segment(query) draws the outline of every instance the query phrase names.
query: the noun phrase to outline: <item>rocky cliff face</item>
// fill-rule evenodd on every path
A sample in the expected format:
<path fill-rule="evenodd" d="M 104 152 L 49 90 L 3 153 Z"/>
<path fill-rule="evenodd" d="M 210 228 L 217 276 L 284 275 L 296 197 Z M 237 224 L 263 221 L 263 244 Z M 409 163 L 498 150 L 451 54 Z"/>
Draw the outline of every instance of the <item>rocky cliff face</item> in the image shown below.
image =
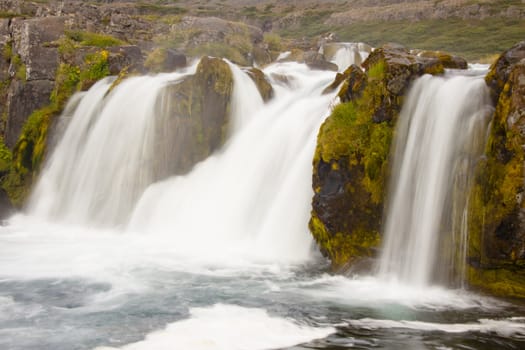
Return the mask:
<path fill-rule="evenodd" d="M 364 74 L 359 67 L 351 66 L 344 74 L 337 77 L 335 82 L 345 79 L 339 93 L 342 103 L 335 107 L 331 115 L 326 119 L 319 132 L 313 166 L 313 186 L 315 193 L 312 203 L 313 207 L 310 228 L 324 255 L 330 258 L 334 269 L 349 267 L 359 268 L 375 255 L 381 239 L 380 232 L 385 192 L 386 179 L 388 175 L 388 159 L 393 130 L 408 86 L 415 79 L 425 73 L 440 74 L 444 72 L 444 64 L 450 61 L 447 55 L 430 55 L 418 56 L 399 46 L 390 45 L 374 50 L 363 64 L 365 68 Z"/>
<path fill-rule="evenodd" d="M 525 157 L 524 149 L 525 143 L 525 42 L 521 42 L 502 54 L 492 66 L 486 80 L 492 91 L 496 107 L 486 152 L 486 158 L 481 161 L 478 167 L 476 181 L 472 194 L 469 222 L 469 281 L 473 286 L 501 295 L 525 297 L 525 202 L 523 196 L 525 192 L 525 175 L 524 171 Z"/>

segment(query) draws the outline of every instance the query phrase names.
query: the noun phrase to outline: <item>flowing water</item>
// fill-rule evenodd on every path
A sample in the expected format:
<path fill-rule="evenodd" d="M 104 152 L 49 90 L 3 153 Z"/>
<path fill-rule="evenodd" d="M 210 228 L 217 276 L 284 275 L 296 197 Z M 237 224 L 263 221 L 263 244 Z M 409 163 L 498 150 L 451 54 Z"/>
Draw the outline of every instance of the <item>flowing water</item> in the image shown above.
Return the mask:
<path fill-rule="evenodd" d="M 446 257 L 436 255 L 437 251 L 459 251 L 458 263 L 465 261 L 467 225 L 466 221 L 468 206 L 467 196 L 472 174 L 477 161 L 482 155 L 492 110 L 488 89 L 482 78 L 476 77 L 455 76 L 447 78 L 424 76 L 415 83 L 400 116 L 394 146 L 393 167 L 384 237 L 385 243 L 380 264 L 380 275 L 397 278 L 404 283 L 417 286 L 427 286 L 432 280 L 450 278 L 448 271 L 457 269 L 458 275 L 465 270 L 455 264 L 456 253 Z M 434 249 L 440 245 L 447 249 Z"/>
<path fill-rule="evenodd" d="M 193 71 L 127 80 L 108 93 L 109 81 L 101 81 L 70 106 L 72 119 L 43 172 L 26 213 L 17 215 L 0 228 L 0 349 L 156 349 L 377 349 L 516 349 L 525 347 L 524 304 L 490 298 L 462 290 L 372 276 L 330 276 L 327 264 L 317 253 L 307 228 L 311 196 L 311 163 L 318 129 L 334 102 L 334 95 L 320 95 L 334 73 L 308 70 L 303 64 L 282 63 L 264 68 L 275 88 L 275 97 L 265 104 L 254 93 L 254 86 L 237 67 L 232 66 L 235 79 L 231 136 L 221 150 L 197 165 L 185 176 L 162 178 L 146 166 L 152 162 L 151 132 L 159 121 L 158 105 L 163 103 L 162 87 L 178 82 Z M 407 105 L 432 103 L 431 93 L 412 93 Z M 450 82 L 425 78 L 418 83 L 423 90 Z M 424 94 L 430 101 L 412 101 Z"/>

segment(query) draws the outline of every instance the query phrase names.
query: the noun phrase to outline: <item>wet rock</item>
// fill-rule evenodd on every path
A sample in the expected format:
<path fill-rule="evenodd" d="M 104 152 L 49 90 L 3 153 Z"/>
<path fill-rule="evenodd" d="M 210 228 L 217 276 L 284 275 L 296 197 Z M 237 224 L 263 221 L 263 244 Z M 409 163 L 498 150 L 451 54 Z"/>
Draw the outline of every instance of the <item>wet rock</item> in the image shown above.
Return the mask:
<path fill-rule="evenodd" d="M 264 101 L 268 101 L 273 97 L 274 93 L 272 85 L 270 84 L 265 75 L 260 69 L 256 68 L 252 68 L 247 71 L 249 75 L 255 83 Z"/>
<path fill-rule="evenodd" d="M 342 84 L 339 94 L 342 103 L 334 108 L 332 113 L 322 125 L 318 135 L 316 151 L 313 163 L 313 182 L 314 196 L 312 202 L 312 214 L 309 227 L 323 254 L 331 260 L 334 269 L 346 269 L 370 265 L 370 259 L 374 258 L 381 240 L 380 232 L 390 149 L 393 129 L 402 105 L 402 101 L 412 81 L 425 73 L 440 74 L 444 72 L 444 67 L 439 58 L 420 57 L 399 46 L 388 45 L 373 51 L 363 64 L 365 71 L 355 65 L 351 66 L 343 73 L 338 75 L 328 90 L 333 89 Z"/>
<path fill-rule="evenodd" d="M 221 59 L 215 58 L 203 57 L 198 65 L 196 74 L 187 78 L 183 82 L 172 84 L 166 88 L 162 114 L 166 118 L 161 122 L 157 124 L 157 133 L 163 137 L 157 137 L 157 152 L 159 161 L 156 167 L 157 177 L 162 178 L 176 174 L 186 174 L 199 161 L 203 160 L 222 145 L 229 135 L 229 109 L 230 99 L 233 88 L 233 77 L 228 64 Z M 177 154 L 176 158 L 171 156 Z"/>
<path fill-rule="evenodd" d="M 15 210 L 11 203 L 7 194 L 4 189 L 0 188 L 0 220 L 2 220 L 6 219 L 13 214 Z"/>
<path fill-rule="evenodd" d="M 523 165 L 525 161 L 525 42 L 521 42 L 502 54 L 492 66 L 485 79 L 491 89 L 496 107 L 492 123 L 485 158 L 481 160 L 477 170 L 476 178 L 471 195 L 469 215 L 469 244 L 468 251 L 469 271 L 468 278 L 471 285 L 498 295 L 525 297 L 525 175 Z"/>
<path fill-rule="evenodd" d="M 418 56 L 423 57 L 431 58 L 435 58 L 439 60 L 443 64 L 444 68 L 453 69 L 468 69 L 468 62 L 464 58 L 444 52 L 440 51 L 423 51 L 418 53 Z"/>
<path fill-rule="evenodd" d="M 510 49 L 504 52 L 491 67 L 489 72 L 486 77 L 486 81 L 493 93 L 493 97 L 496 99 L 498 98 L 505 85 L 508 81 L 512 70 L 514 69 L 514 65 L 525 58 L 525 41 L 522 41 Z"/>

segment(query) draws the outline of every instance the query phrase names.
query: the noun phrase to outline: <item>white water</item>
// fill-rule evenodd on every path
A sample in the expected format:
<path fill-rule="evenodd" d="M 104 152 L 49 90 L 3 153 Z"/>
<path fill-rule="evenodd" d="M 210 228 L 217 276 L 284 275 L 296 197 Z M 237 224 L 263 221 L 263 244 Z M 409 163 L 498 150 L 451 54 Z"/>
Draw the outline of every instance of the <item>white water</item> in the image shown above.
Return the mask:
<path fill-rule="evenodd" d="M 182 254 L 205 256 L 239 254 L 263 259 L 301 261 L 306 259 L 311 255 L 312 243 L 307 227 L 312 193 L 310 177 L 303 175 L 311 172 L 311 163 L 318 128 L 329 111 L 329 105 L 334 96 L 320 94 L 322 90 L 331 80 L 332 74 L 328 72 L 320 72 L 313 76 L 306 67 L 292 62 L 267 68 L 267 74 L 287 75 L 293 89 L 274 83 L 276 96 L 273 100 L 248 118 L 251 122 L 242 119 L 240 128 L 220 153 L 199 164 L 189 176 L 173 178 L 151 186 L 139 201 L 128 228 L 130 231 L 169 235 Z"/>
<path fill-rule="evenodd" d="M 0 229 L 0 348 L 9 350 L 176 349 L 290 349 L 393 348 L 437 349 L 448 343 L 460 349 L 465 341 L 495 349 L 503 342 L 513 348 L 519 348 L 522 320 L 512 316 L 520 313 L 507 304 L 466 292 L 423 286 L 419 288 L 370 277 L 353 279 L 327 275 L 323 260 L 312 259 L 311 240 L 307 227 L 312 193 L 310 178 L 312 157 L 318 128 L 330 108 L 332 97 L 319 94 L 334 76 L 328 72 L 311 71 L 303 65 L 289 63 L 266 67 L 265 72 L 271 78 L 276 94 L 272 101 L 256 108 L 254 100 L 242 96 L 253 88 L 240 70 L 233 70 L 240 100 L 237 109 L 253 115 L 240 119 L 226 145 L 215 155 L 197 165 L 191 173 L 149 185 L 137 202 L 126 204 L 136 206 L 129 221 L 123 220 L 125 227 L 82 224 L 92 213 L 77 213 L 82 220 L 40 209 L 30 216 L 18 215 Z M 444 325 L 475 324 L 478 319 L 501 318 L 505 321 L 485 329 L 473 337 L 467 335 L 449 340 L 441 334 L 409 337 L 399 332 L 386 334 L 372 322 L 415 320 L 432 324 L 443 318 Z M 100 113 L 111 104 L 119 88 L 102 100 L 108 83 L 100 83 L 84 96 L 73 117 L 87 115 L 85 123 L 96 125 L 104 118 L 120 118 L 118 113 Z M 34 203 L 38 207 L 61 193 L 52 190 L 64 180 L 58 176 Z M 118 129 L 110 136 L 112 144 L 119 143 L 118 137 L 129 137 L 128 131 Z M 71 206 L 61 209 L 67 214 L 83 206 L 67 198 Z M 50 161 L 48 171 L 56 161 L 68 175 L 68 168 L 54 157 Z M 93 130 L 87 126 L 80 134 L 91 134 Z M 78 127 L 73 119 L 67 133 Z M 58 145 L 55 152 L 69 151 Z M 107 176 L 103 171 L 92 176 Z M 117 186 L 110 191 L 125 191 Z"/>
<path fill-rule="evenodd" d="M 327 59 L 338 66 L 339 73 L 345 70 L 351 65 L 354 64 L 360 66 L 362 62 L 364 62 L 370 53 L 369 48 L 366 44 L 360 43 L 338 43 L 334 45 L 338 45 L 342 46 L 334 53 L 333 57 L 328 57 Z"/>
<path fill-rule="evenodd" d="M 233 120 L 232 133 L 234 133 L 240 130 L 248 124 L 256 113 L 263 107 L 264 102 L 255 84 L 251 78 L 238 67 L 230 62 L 228 62 L 233 75 L 234 83 L 231 105 L 230 107 Z"/>
<path fill-rule="evenodd" d="M 166 84 L 181 78 L 186 74 L 174 73 L 155 76 L 134 77 L 125 80 L 104 99 L 110 85 L 109 80 L 102 80 L 87 92 L 76 109 L 71 122 L 48 162 L 36 187 L 29 201 L 28 212 L 44 219 L 87 226 L 100 225 L 122 225 L 127 219 L 137 199 L 148 185 L 154 180 L 154 170 L 151 165 L 154 156 L 155 122 L 156 107 L 159 94 Z"/>
<path fill-rule="evenodd" d="M 152 333 L 147 335 L 145 340 L 122 347 L 123 350 L 148 350 L 152 349 L 159 350 L 181 349 L 202 350 L 255 350 L 274 349 L 291 346 L 327 336 L 335 331 L 333 327 L 315 328 L 303 325 L 299 325 L 287 319 L 269 316 L 265 309 L 243 308 L 238 306 L 217 304 L 210 308 L 194 308 L 190 310 L 190 318 L 168 325 L 165 330 Z M 113 348 L 100 347 L 94 350 L 108 350 Z"/>
<path fill-rule="evenodd" d="M 388 206 L 385 218 L 385 242 L 380 263 L 380 275 L 387 278 L 394 278 L 409 285 L 418 286 L 428 285 L 438 272 L 437 267 L 449 270 L 451 261 L 436 257 L 445 236 L 459 236 L 452 246 L 466 248 L 465 239 L 456 227 L 463 227 L 463 235 L 467 233 L 464 212 L 467 204 L 466 197 L 470 182 L 468 176 L 482 151 L 491 108 L 487 88 L 482 77 L 455 76 L 450 78 L 437 78 L 423 75 L 414 85 L 403 108 L 397 127 L 393 151 L 393 167 Z M 460 219 L 455 226 L 447 222 L 458 215 Z M 450 253 L 453 261 L 455 253 Z"/>

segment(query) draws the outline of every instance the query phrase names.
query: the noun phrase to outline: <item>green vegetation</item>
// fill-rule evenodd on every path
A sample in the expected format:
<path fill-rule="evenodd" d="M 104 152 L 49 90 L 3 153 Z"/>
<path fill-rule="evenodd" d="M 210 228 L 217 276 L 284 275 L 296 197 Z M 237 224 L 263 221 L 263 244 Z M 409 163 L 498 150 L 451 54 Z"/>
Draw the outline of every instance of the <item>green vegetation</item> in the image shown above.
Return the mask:
<path fill-rule="evenodd" d="M 387 168 L 387 163 L 393 128 L 390 122 L 374 123 L 372 118 L 376 111 L 381 105 L 383 98 L 386 94 L 385 69 L 385 63 L 381 61 L 369 68 L 367 75 L 368 82 L 360 98 L 336 106 L 321 128 L 318 138 L 318 145 L 315 155 L 314 163 L 321 159 L 328 164 L 331 160 L 347 157 L 350 166 L 363 166 L 365 173 L 362 183 L 370 194 L 372 202 L 376 204 L 382 202 L 385 175 Z"/>
<path fill-rule="evenodd" d="M 0 11 L 0 19 L 5 18 L 12 18 L 21 16 L 22 15 L 10 12 Z"/>
<path fill-rule="evenodd" d="M 3 137 L 0 137 L 0 174 L 2 174 L 9 170 L 12 160 L 12 153 L 6 145 L 5 145 Z"/>
<path fill-rule="evenodd" d="M 156 4 L 143 2 L 140 2 L 133 6 L 135 6 L 140 10 L 144 12 L 152 14 L 165 15 L 178 15 L 183 14 L 187 12 L 187 10 L 183 8 L 177 6 L 169 5 Z"/>
<path fill-rule="evenodd" d="M 338 268 L 342 268 L 351 264 L 358 258 L 373 256 L 373 249 L 380 245 L 380 235 L 378 231 L 370 231 L 361 229 L 357 229 L 350 235 L 338 232 L 334 235 L 330 234 L 320 219 L 312 212 L 312 217 L 309 223 L 309 228 L 314 235 L 317 242 L 326 255 L 331 256 L 332 264 Z"/>
<path fill-rule="evenodd" d="M 386 42 L 398 42 L 408 47 L 431 50 L 444 50 L 461 56 L 469 60 L 475 60 L 492 54 L 501 52 L 523 39 L 523 21 L 497 18 L 489 18 L 480 20 L 446 19 L 421 21 L 417 22 L 405 21 L 391 21 L 356 23 L 352 23 L 340 28 L 332 29 L 343 40 L 366 42 L 377 47 Z M 329 28 L 320 28 L 318 35 Z"/>
<path fill-rule="evenodd" d="M 123 41 L 114 37 L 108 35 L 96 33 L 81 31 L 66 31 L 66 37 L 76 43 L 82 46 L 92 46 L 101 48 L 105 48 L 113 46 L 125 45 L 126 43 Z"/>
<path fill-rule="evenodd" d="M 59 115 L 70 96 L 77 91 L 89 88 L 93 83 L 109 74 L 108 62 L 109 52 L 102 50 L 86 56 L 84 62 L 80 67 L 63 62 L 59 66 L 55 79 L 55 87 L 51 95 L 49 105 L 33 112 L 24 125 L 20 136 L 13 150 L 12 159 L 7 175 L 2 178 L 2 186 L 6 191 L 13 205 L 21 208 L 27 196 L 33 180 L 39 171 L 46 153 L 46 149 L 48 130 L 54 118 Z M 0 145 L 0 157 L 3 157 L 2 149 Z"/>
<path fill-rule="evenodd" d="M 23 82 L 27 81 L 26 80 L 26 66 L 22 61 L 21 57 L 18 55 L 13 55 L 11 59 L 11 62 L 14 67 L 16 72 L 15 77 L 19 80 Z"/>
<path fill-rule="evenodd" d="M 281 37 L 278 34 L 274 33 L 265 33 L 263 39 L 264 43 L 266 43 L 269 49 L 267 50 L 280 52 L 283 48 L 282 41 Z"/>

